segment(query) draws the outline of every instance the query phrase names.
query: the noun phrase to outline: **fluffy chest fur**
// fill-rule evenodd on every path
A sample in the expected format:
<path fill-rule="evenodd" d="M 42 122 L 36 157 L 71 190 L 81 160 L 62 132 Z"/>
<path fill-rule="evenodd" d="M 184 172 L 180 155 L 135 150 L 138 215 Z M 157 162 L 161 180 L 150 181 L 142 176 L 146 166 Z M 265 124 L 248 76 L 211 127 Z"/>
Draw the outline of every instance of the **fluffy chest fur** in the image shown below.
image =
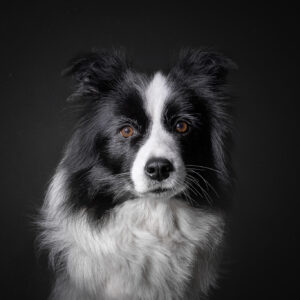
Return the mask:
<path fill-rule="evenodd" d="M 192 209 L 179 200 L 168 200 L 136 199 L 127 202 L 115 209 L 101 228 L 91 226 L 83 216 L 67 220 L 59 225 L 60 235 L 65 237 L 69 245 L 63 251 L 66 261 L 64 277 L 63 293 L 58 285 L 56 293 L 65 299 L 83 299 L 80 295 L 94 299 L 188 299 L 198 299 L 200 289 L 204 295 L 210 286 L 214 282 L 216 275 L 215 271 L 217 262 L 216 258 L 223 233 L 223 220 L 220 215 L 206 211 Z"/>

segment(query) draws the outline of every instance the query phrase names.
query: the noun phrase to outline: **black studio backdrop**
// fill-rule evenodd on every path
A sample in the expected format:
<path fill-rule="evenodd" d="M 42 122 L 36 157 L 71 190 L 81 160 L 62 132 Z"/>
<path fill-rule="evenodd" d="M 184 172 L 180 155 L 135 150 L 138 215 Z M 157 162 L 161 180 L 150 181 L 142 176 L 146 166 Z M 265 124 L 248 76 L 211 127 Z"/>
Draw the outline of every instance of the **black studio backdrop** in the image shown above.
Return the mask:
<path fill-rule="evenodd" d="M 64 101 L 71 92 L 70 82 L 62 78 L 60 74 L 67 61 L 77 53 L 97 48 L 125 47 L 140 70 L 151 71 L 165 68 L 173 54 L 183 46 L 210 46 L 235 59 L 240 69 L 231 76 L 236 96 L 237 124 L 235 162 L 238 179 L 233 210 L 232 229 L 229 235 L 229 246 L 218 290 L 212 295 L 212 299 L 291 299 L 297 289 L 298 275 L 299 202 L 298 175 L 299 136 L 297 127 L 299 117 L 298 74 L 299 49 L 296 45 L 299 33 L 297 10 L 286 3 L 275 6 L 247 4 L 241 1 L 234 5 L 224 1 L 215 2 L 175 3 L 167 5 L 142 2 L 138 5 L 95 3 L 83 1 L 79 4 L 72 3 L 48 4 L 40 2 L 11 2 L 7 5 L 1 3 L 1 48 L 0 88 L 1 114 L 1 208 L 0 212 L 1 244 L 1 299 L 46 299 L 50 288 L 51 276 L 44 256 L 38 257 L 34 241 L 36 234 L 32 219 L 42 201 L 47 184 L 59 160 L 63 146 L 70 134 L 73 122 Z"/>

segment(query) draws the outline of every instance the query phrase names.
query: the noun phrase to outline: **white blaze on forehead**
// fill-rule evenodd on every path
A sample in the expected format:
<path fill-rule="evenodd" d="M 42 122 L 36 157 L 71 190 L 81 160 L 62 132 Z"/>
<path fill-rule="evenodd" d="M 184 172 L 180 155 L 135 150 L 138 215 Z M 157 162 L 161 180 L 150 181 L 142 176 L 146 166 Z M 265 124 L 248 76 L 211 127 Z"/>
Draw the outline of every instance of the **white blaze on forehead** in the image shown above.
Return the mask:
<path fill-rule="evenodd" d="M 153 124 L 159 122 L 162 116 L 163 111 L 165 103 L 171 92 L 170 88 L 167 83 L 166 77 L 160 73 L 158 73 L 160 72 L 156 73 L 152 80 L 146 89 L 145 93 L 146 101 L 147 101 L 146 108 L 152 119 Z"/>
<path fill-rule="evenodd" d="M 176 182 L 178 183 L 184 174 L 183 167 L 183 163 L 180 156 L 176 142 L 172 133 L 168 132 L 163 123 L 164 123 L 163 116 L 166 102 L 172 93 L 171 88 L 168 84 L 166 77 L 160 73 L 156 73 L 152 80 L 145 89 L 144 93 L 146 108 L 148 114 L 150 118 L 151 124 L 149 130 L 150 133 L 148 138 L 138 151 L 131 170 L 131 177 L 134 183 L 135 190 L 139 192 L 146 192 L 154 183 L 145 174 L 144 170 L 147 163 L 152 157 L 158 157 L 168 159 L 173 165 L 175 170 L 168 179 L 163 182 L 165 188 L 173 188 Z"/>
<path fill-rule="evenodd" d="M 146 109 L 150 116 L 152 125 L 151 127 L 149 139 L 146 143 L 146 149 L 143 151 L 149 160 L 151 156 L 156 157 L 160 157 L 168 159 L 172 161 L 172 156 L 171 150 L 175 147 L 173 138 L 166 130 L 163 123 L 164 122 L 163 117 L 165 106 L 165 104 L 171 93 L 171 89 L 168 85 L 167 80 L 165 76 L 158 72 L 155 75 L 152 80 L 149 84 L 145 91 L 146 103 Z"/>

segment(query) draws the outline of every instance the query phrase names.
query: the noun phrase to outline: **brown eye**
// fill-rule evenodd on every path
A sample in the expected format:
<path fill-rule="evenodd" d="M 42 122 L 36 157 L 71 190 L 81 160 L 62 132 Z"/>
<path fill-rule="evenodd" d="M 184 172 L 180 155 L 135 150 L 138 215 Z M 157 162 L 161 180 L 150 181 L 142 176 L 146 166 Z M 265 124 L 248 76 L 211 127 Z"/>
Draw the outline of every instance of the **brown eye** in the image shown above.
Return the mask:
<path fill-rule="evenodd" d="M 125 126 L 125 128 L 124 126 L 120 132 L 124 138 L 127 138 L 133 135 L 134 131 L 132 127 L 128 126 Z"/>
<path fill-rule="evenodd" d="M 188 128 L 188 124 L 187 123 L 183 121 L 179 121 L 178 123 L 177 121 L 176 127 L 176 131 L 180 133 L 184 133 L 187 132 Z"/>

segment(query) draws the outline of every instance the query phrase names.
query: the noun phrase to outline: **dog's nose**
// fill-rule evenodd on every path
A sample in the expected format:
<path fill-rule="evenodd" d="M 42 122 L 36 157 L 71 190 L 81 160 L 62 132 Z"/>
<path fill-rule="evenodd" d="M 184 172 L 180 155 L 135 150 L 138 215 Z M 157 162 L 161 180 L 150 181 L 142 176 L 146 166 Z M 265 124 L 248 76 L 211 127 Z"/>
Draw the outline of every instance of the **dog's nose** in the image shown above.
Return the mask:
<path fill-rule="evenodd" d="M 147 176 L 153 180 L 161 181 L 169 177 L 170 173 L 174 170 L 172 163 L 168 160 L 164 158 L 152 158 L 150 159 L 149 159 L 145 167 L 145 173 Z"/>

